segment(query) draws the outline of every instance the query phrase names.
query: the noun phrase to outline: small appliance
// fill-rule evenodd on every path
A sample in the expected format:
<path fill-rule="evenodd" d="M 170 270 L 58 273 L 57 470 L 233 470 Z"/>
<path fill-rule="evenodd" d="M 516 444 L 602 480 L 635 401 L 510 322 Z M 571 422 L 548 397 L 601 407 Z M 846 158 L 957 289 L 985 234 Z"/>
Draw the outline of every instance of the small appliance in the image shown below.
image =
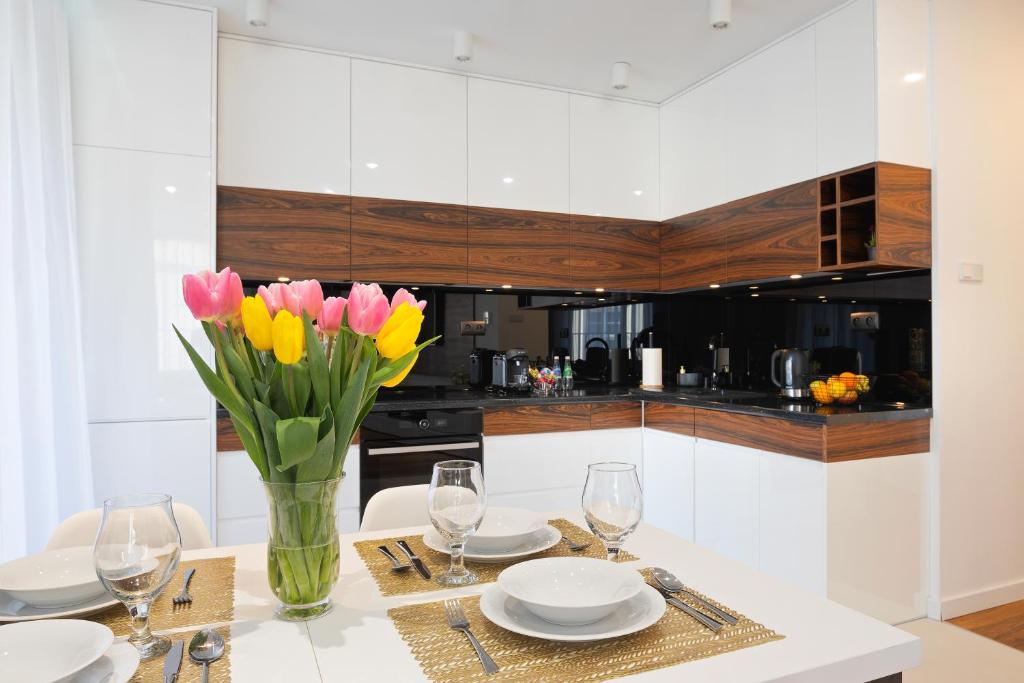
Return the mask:
<path fill-rule="evenodd" d="M 778 349 L 773 352 L 771 358 L 771 375 L 773 383 L 779 388 L 782 396 L 788 398 L 803 398 L 810 395 L 806 378 L 810 370 L 809 352 L 804 349 L 789 348 L 791 349 Z"/>
<path fill-rule="evenodd" d="M 474 350 L 470 353 L 469 360 L 469 385 L 477 387 L 484 387 L 490 385 L 492 381 L 493 360 L 495 353 L 492 349 L 479 348 Z"/>
<path fill-rule="evenodd" d="M 491 386 L 502 387 L 507 386 L 507 358 L 504 353 L 498 352 L 493 355 L 492 362 L 492 369 Z"/>
<path fill-rule="evenodd" d="M 525 349 L 510 349 L 505 352 L 506 360 L 506 377 L 505 386 L 521 387 L 527 385 L 529 381 L 529 357 Z"/>

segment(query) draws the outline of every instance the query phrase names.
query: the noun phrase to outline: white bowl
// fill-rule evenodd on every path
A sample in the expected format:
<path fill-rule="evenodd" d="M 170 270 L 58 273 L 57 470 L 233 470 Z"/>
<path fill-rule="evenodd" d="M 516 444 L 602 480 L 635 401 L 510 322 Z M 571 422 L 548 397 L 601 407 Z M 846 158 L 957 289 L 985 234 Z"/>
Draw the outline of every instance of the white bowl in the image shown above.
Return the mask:
<path fill-rule="evenodd" d="M 72 676 L 100 659 L 112 645 L 114 638 L 112 631 L 107 627 L 90 621 L 64 619 L 60 620 L 44 620 L 13 624 L 0 628 L 0 681 L 55 681 Z"/>
<path fill-rule="evenodd" d="M 64 607 L 79 604 L 102 594 L 105 590 L 95 572 L 91 547 L 83 546 L 45 552 L 25 557 L 0 565 L 0 588 L 14 598 L 34 607 Z"/>
<path fill-rule="evenodd" d="M 469 539 L 466 544 L 466 552 L 490 552 L 508 550 L 525 544 L 533 534 L 546 526 L 547 520 L 543 515 L 525 509 L 502 507 L 488 507 L 479 528 Z"/>
<path fill-rule="evenodd" d="M 515 565 L 499 573 L 497 582 L 503 591 L 518 600 L 531 612 L 545 621 L 564 626 L 577 626 L 593 623 L 609 615 L 623 603 L 637 595 L 644 588 L 644 582 L 639 572 L 604 560 L 585 558 L 560 557 L 532 560 Z"/>

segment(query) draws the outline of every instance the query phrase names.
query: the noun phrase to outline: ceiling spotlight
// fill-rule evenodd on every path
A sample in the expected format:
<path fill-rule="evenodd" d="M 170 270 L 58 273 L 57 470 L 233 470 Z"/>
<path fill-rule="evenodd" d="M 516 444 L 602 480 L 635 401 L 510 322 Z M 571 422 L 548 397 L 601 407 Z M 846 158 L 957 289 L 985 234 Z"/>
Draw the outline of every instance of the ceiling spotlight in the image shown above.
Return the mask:
<path fill-rule="evenodd" d="M 611 83 L 612 87 L 617 90 L 622 90 L 628 88 L 631 66 L 629 62 L 617 62 L 612 65 Z"/>
<path fill-rule="evenodd" d="M 600 293 L 604 292 L 605 290 L 605 288 L 601 287 L 597 287 L 596 289 L 595 287 L 595 292 Z"/>
<path fill-rule="evenodd" d="M 799 274 L 791 274 L 789 277 L 794 280 L 801 279 L 803 275 Z"/>
<path fill-rule="evenodd" d="M 504 284 L 500 286 L 503 289 L 511 289 L 513 285 L 509 284 Z"/>
<path fill-rule="evenodd" d="M 717 30 L 727 29 L 731 22 L 731 0 L 709 0 L 709 19 L 711 27 Z"/>
<path fill-rule="evenodd" d="M 289 282 L 290 278 L 286 276 L 280 276 L 277 278 L 278 282 L 285 283 Z"/>
<path fill-rule="evenodd" d="M 268 24 L 269 4 L 269 0 L 246 0 L 246 19 L 248 24 L 254 27 L 264 27 Z"/>
<path fill-rule="evenodd" d="M 581 291 L 574 291 L 574 295 L 581 295 L 584 293 Z"/>
<path fill-rule="evenodd" d="M 712 289 L 716 289 L 720 287 L 720 285 L 716 283 L 714 283 L 709 285 L 709 287 Z"/>
<path fill-rule="evenodd" d="M 758 290 L 759 288 L 759 286 L 757 285 L 756 285 L 749 286 L 749 289 L 752 290 Z"/>
<path fill-rule="evenodd" d="M 413 286 L 409 288 L 413 291 L 417 291 L 421 288 L 417 286 Z"/>
<path fill-rule="evenodd" d="M 491 288 L 487 288 L 483 291 L 488 292 L 493 292 L 493 289 Z"/>
<path fill-rule="evenodd" d="M 454 35 L 453 46 L 453 56 L 456 61 L 463 62 L 467 62 L 473 59 L 474 38 L 474 34 L 464 31 L 456 31 Z"/>
<path fill-rule="evenodd" d="M 598 298 L 597 301 L 600 302 L 604 302 L 605 300 L 605 298 Z"/>
<path fill-rule="evenodd" d="M 819 295 L 818 298 L 823 300 L 827 298 L 826 297 L 825 295 Z"/>
<path fill-rule="evenodd" d="M 911 72 L 904 75 L 903 78 L 904 82 L 909 83 L 914 83 L 923 80 L 925 76 L 922 72 Z"/>
<path fill-rule="evenodd" d="M 840 276 L 835 276 L 830 279 L 833 281 L 842 281 L 844 277 Z"/>
<path fill-rule="evenodd" d="M 751 293 L 750 297 L 755 298 L 759 297 L 759 294 L 757 293 Z"/>

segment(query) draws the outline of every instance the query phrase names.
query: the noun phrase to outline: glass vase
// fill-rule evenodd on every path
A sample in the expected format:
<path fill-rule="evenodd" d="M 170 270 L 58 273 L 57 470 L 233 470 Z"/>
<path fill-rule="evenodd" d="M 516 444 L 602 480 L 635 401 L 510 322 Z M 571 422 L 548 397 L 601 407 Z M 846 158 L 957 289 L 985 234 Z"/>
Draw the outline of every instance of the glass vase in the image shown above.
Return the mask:
<path fill-rule="evenodd" d="M 305 483 L 264 483 L 268 504 L 268 535 L 267 562 L 268 580 L 272 591 L 281 603 L 275 614 L 284 621 L 304 621 L 320 617 L 331 610 L 332 604 L 329 596 L 339 576 L 339 557 L 340 547 L 336 521 L 336 494 L 343 476 L 337 479 Z"/>

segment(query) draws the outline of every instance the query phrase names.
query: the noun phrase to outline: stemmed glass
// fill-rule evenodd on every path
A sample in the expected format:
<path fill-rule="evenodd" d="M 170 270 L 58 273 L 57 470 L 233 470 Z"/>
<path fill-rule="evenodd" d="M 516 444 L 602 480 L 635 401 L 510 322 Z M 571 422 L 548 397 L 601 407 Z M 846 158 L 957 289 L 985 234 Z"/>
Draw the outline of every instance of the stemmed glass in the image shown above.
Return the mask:
<path fill-rule="evenodd" d="M 428 511 L 434 527 L 448 541 L 452 563 L 448 571 L 437 576 L 436 580 L 443 585 L 465 585 L 478 582 L 478 576 L 464 567 L 464 545 L 468 539 L 478 528 L 484 516 L 486 505 L 483 478 L 479 462 L 464 460 L 453 460 L 435 463 L 428 494 Z"/>
<path fill-rule="evenodd" d="M 170 649 L 170 639 L 155 636 L 150 632 L 149 615 L 151 604 L 171 579 L 178 565 L 181 552 L 180 533 L 174 517 L 170 496 L 159 494 L 138 494 L 107 499 L 104 503 L 102 519 L 94 547 L 94 563 L 97 575 L 108 592 L 125 605 L 131 617 L 132 634 L 128 639 L 137 649 L 142 660 L 148 660 L 163 654 Z"/>
<path fill-rule="evenodd" d="M 582 503 L 585 519 L 592 532 L 600 538 L 606 547 L 608 559 L 615 562 L 624 539 L 638 527 L 642 512 L 642 494 L 635 465 L 626 463 L 604 462 L 589 465 L 587 479 L 583 490 Z"/>

